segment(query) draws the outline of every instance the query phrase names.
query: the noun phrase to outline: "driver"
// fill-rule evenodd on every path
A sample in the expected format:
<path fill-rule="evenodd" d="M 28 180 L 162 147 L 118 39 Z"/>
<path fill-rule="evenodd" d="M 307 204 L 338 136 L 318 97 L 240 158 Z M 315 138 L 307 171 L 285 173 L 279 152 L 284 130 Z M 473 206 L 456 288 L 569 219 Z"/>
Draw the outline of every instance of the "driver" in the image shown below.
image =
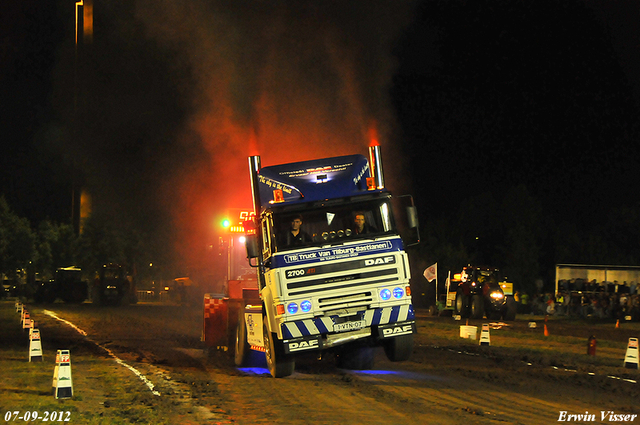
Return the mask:
<path fill-rule="evenodd" d="M 365 216 L 364 212 L 357 211 L 355 215 L 354 223 L 355 227 L 354 231 L 356 235 L 363 234 L 376 233 L 377 231 L 375 228 L 366 223 Z"/>
<path fill-rule="evenodd" d="M 311 237 L 305 232 L 301 228 L 303 221 L 302 215 L 298 214 L 292 217 L 290 225 L 290 229 L 284 234 L 281 241 L 281 245 L 288 246 L 300 246 L 309 242 L 311 242 Z"/>

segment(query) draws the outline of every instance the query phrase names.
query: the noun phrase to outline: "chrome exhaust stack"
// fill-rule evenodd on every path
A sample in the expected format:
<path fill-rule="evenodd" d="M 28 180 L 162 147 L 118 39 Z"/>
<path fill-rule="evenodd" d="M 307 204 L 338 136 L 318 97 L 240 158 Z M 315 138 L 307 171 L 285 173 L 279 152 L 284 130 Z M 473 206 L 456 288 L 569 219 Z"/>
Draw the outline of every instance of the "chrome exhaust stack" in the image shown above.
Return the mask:
<path fill-rule="evenodd" d="M 257 155 L 248 157 L 250 174 L 252 197 L 254 210 L 256 217 L 260 217 L 261 208 L 261 204 L 259 192 L 258 175 L 261 167 L 261 163 L 260 156 Z"/>
<path fill-rule="evenodd" d="M 369 147 L 369 163 L 371 175 L 374 180 L 374 187 L 371 189 L 381 189 L 385 187 L 384 180 L 382 162 L 381 152 L 380 145 L 373 145 Z"/>

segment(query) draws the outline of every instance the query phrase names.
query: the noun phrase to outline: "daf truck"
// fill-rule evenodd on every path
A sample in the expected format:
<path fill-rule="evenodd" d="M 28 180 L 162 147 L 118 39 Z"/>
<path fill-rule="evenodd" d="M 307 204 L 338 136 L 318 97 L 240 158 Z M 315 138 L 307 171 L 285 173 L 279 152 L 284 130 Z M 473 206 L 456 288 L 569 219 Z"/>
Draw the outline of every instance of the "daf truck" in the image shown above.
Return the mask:
<path fill-rule="evenodd" d="M 347 369 L 372 369 L 374 348 L 381 345 L 390 361 L 404 361 L 410 357 L 413 347 L 413 336 L 416 332 L 415 315 L 411 300 L 410 269 L 405 244 L 419 243 L 417 212 L 410 196 L 394 198 L 385 186 L 379 146 L 370 146 L 368 158 L 362 155 L 352 155 L 262 167 L 259 155 L 249 157 L 254 218 L 244 223 L 248 258 L 257 273 L 258 290 L 248 294 L 240 310 L 236 329 L 235 364 L 244 365 L 251 350 L 263 351 L 272 377 L 284 377 L 294 373 L 296 357 L 302 353 L 334 351 L 339 367 Z M 394 206 L 402 213 L 394 217 Z"/>

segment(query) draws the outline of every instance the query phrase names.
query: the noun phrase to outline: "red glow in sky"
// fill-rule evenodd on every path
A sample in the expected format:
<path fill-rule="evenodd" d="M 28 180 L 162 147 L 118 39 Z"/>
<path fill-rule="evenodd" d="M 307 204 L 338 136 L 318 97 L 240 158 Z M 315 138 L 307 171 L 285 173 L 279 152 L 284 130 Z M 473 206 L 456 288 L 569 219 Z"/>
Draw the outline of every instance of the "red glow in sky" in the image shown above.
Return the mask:
<path fill-rule="evenodd" d="M 194 109 L 180 142 L 188 148 L 199 146 L 199 153 L 181 172 L 173 210 L 183 257 L 193 257 L 204 247 L 216 240 L 215 218 L 230 208 L 245 208 L 252 205 L 247 157 L 258 153 L 264 166 L 358 153 L 366 155 L 371 137 L 371 122 L 384 123 L 384 128 L 375 128 L 375 140 L 385 139 L 393 126 L 386 95 L 393 70 L 389 49 L 396 33 L 407 21 L 411 8 L 384 5 L 360 7 L 338 3 L 319 8 L 315 2 L 302 1 L 253 9 L 240 3 L 214 2 L 212 10 L 199 3 L 171 2 L 140 12 L 140 18 L 146 21 L 149 34 L 173 47 L 189 65 Z M 345 17 L 353 15 L 358 17 L 359 26 Z"/>

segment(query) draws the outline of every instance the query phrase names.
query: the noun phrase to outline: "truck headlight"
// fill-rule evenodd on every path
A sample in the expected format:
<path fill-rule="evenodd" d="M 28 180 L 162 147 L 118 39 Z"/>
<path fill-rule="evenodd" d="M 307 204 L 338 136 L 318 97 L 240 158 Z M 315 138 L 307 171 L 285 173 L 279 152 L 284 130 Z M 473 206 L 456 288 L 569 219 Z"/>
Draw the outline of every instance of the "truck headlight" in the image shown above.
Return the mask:
<path fill-rule="evenodd" d="M 385 301 L 390 299 L 391 297 L 391 292 L 390 290 L 385 288 L 380 291 L 380 298 Z"/>
<path fill-rule="evenodd" d="M 298 306 L 296 303 L 292 302 L 287 305 L 287 310 L 289 314 L 295 314 L 298 310 Z"/>
<path fill-rule="evenodd" d="M 403 297 L 404 295 L 404 291 L 402 288 L 398 287 L 395 287 L 393 291 L 393 297 L 397 299 L 399 299 Z"/>
<path fill-rule="evenodd" d="M 495 300 L 500 300 L 504 298 L 504 294 L 500 292 L 496 291 L 497 292 L 493 292 L 489 295 Z"/>
<path fill-rule="evenodd" d="M 304 312 L 309 312 L 311 309 L 312 305 L 310 301 L 306 300 L 300 303 L 300 307 L 303 313 Z"/>

